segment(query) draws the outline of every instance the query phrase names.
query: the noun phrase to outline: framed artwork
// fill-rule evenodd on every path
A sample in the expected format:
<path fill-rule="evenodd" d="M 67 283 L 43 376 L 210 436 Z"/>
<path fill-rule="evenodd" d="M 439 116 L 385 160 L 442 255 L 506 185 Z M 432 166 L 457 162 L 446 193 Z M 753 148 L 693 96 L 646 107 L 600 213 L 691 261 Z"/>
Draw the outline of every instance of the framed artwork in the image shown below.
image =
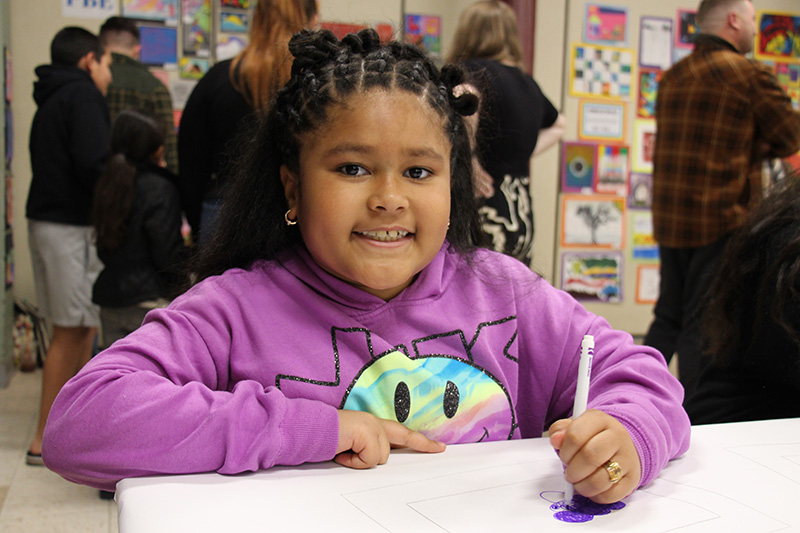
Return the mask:
<path fill-rule="evenodd" d="M 607 98 L 621 100 L 629 100 L 631 95 L 632 75 L 635 54 L 629 49 L 578 43 L 573 43 L 571 48 L 570 65 L 570 95 L 580 97 L 590 97 Z"/>
<path fill-rule="evenodd" d="M 652 211 L 647 210 L 645 211 L 636 211 L 631 214 L 632 223 L 631 244 L 631 251 L 633 259 L 641 260 L 646 259 L 659 259 L 658 247 L 653 235 Z"/>
<path fill-rule="evenodd" d="M 622 252 L 564 252 L 561 259 L 561 289 L 568 293 L 578 300 L 611 303 L 618 303 L 622 301 Z"/>
<path fill-rule="evenodd" d="M 672 55 L 673 45 L 673 20 L 668 18 L 642 16 L 640 20 L 639 47 L 639 65 L 643 67 L 655 68 L 666 70 L 671 66 L 673 59 Z"/>
<path fill-rule="evenodd" d="M 219 0 L 219 6 L 222 8 L 249 9 L 251 6 L 251 0 Z"/>
<path fill-rule="evenodd" d="M 792 101 L 793 108 L 800 111 L 800 61 L 791 63 L 789 62 L 777 61 L 772 65 L 779 84 L 787 93 Z"/>
<path fill-rule="evenodd" d="M 625 46 L 627 43 L 627 8 L 594 4 L 587 4 L 585 13 L 583 33 L 583 41 L 589 43 L 604 44 L 618 46 Z"/>
<path fill-rule="evenodd" d="M 246 41 L 244 36 L 226 35 L 219 35 L 216 44 L 216 60 L 220 61 L 233 58 L 246 46 Z"/>
<path fill-rule="evenodd" d="M 122 16 L 129 18 L 151 20 L 168 21 L 172 23 L 177 22 L 178 18 L 178 0 L 122 0 Z"/>
<path fill-rule="evenodd" d="M 220 11 L 219 17 L 220 31 L 228 33 L 247 33 L 248 29 L 248 16 L 247 12 L 239 11 Z"/>
<path fill-rule="evenodd" d="M 639 75 L 637 109 L 637 116 L 641 118 L 655 118 L 655 107 L 658 84 L 663 71 L 651 68 L 640 68 Z"/>
<path fill-rule="evenodd" d="M 178 60 L 177 53 L 177 28 L 174 27 L 142 25 L 139 27 L 141 48 L 140 53 L 140 61 L 146 65 L 155 65 L 162 66 L 168 64 L 177 64 Z"/>
<path fill-rule="evenodd" d="M 180 60 L 180 77 L 188 79 L 201 79 L 203 76 L 210 68 L 210 63 L 208 59 L 197 58 L 193 57 L 182 57 Z"/>
<path fill-rule="evenodd" d="M 419 46 L 431 54 L 438 57 L 441 51 L 441 18 L 437 16 L 418 14 L 405 14 L 404 32 L 405 40 Z"/>
<path fill-rule="evenodd" d="M 643 173 L 631 172 L 629 177 L 628 198 L 628 209 L 650 209 L 652 206 L 653 185 L 652 184 L 652 175 Z"/>
<path fill-rule="evenodd" d="M 627 106 L 623 103 L 579 100 L 578 137 L 582 140 L 613 141 L 623 142 L 625 138 L 627 119 Z"/>
<path fill-rule="evenodd" d="M 757 18 L 757 29 L 754 50 L 755 57 L 764 60 L 770 60 L 797 61 L 800 57 L 800 14 L 780 13 L 774 13 L 759 11 Z"/>
<path fill-rule="evenodd" d="M 660 281 L 660 268 L 658 264 L 646 264 L 644 265 L 637 265 L 636 274 L 636 295 L 635 297 L 636 303 L 645 304 L 651 304 L 656 303 L 659 295 Z"/>
<path fill-rule="evenodd" d="M 625 196 L 627 193 L 627 186 L 629 154 L 628 146 L 622 145 L 600 144 L 597 148 L 597 171 L 594 185 L 594 189 L 597 193 L 606 194 L 611 194 L 617 196 Z"/>
<path fill-rule="evenodd" d="M 182 0 L 182 47 L 184 56 L 188 55 L 208 58 L 211 54 L 211 20 L 212 16 L 211 7 L 211 0 Z"/>
<path fill-rule="evenodd" d="M 626 209 L 624 197 L 597 195 L 591 196 L 587 195 L 565 194 L 562 198 L 561 210 L 562 214 L 561 241 L 561 247 L 587 247 L 617 249 L 622 249 L 624 242 L 625 215 Z"/>
<path fill-rule="evenodd" d="M 653 167 L 653 154 L 655 145 L 656 129 L 656 124 L 655 120 L 649 119 L 636 119 L 634 123 L 633 159 L 632 168 L 635 172 L 645 173 L 652 173 Z"/>
<path fill-rule="evenodd" d="M 677 26 L 675 34 L 675 48 L 693 49 L 694 38 L 700 32 L 696 22 L 696 11 L 679 9 L 677 12 Z"/>
<path fill-rule="evenodd" d="M 562 151 L 561 188 L 562 192 L 591 192 L 594 182 L 597 165 L 596 144 L 583 142 L 562 142 Z"/>

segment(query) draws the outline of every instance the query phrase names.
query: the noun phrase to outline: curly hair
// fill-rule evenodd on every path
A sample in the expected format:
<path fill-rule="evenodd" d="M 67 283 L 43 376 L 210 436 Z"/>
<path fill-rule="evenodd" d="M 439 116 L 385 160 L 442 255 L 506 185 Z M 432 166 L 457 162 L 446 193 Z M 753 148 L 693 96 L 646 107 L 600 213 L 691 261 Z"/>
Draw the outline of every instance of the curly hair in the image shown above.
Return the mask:
<path fill-rule="evenodd" d="M 717 268 L 717 274 L 710 287 L 708 305 L 704 317 L 704 329 L 709 341 L 708 352 L 718 363 L 727 364 L 736 353 L 758 353 L 760 346 L 772 341 L 775 332 L 781 333 L 800 350 L 800 317 L 797 312 L 800 302 L 800 174 L 786 178 L 772 187 L 760 206 L 749 215 L 747 221 L 731 238 L 724 250 Z"/>
<path fill-rule="evenodd" d="M 462 116 L 474 113 L 477 108 L 477 97 L 468 93 L 456 96 L 452 89 L 463 82 L 463 73 L 457 66 L 448 65 L 439 70 L 423 50 L 413 45 L 395 42 L 382 45 L 375 30 L 368 29 L 345 36 L 340 42 L 331 31 L 303 31 L 293 36 L 288 46 L 294 59 L 291 79 L 279 92 L 268 113 L 259 119 L 248 136 L 230 186 L 226 189 L 222 208 L 210 242 L 200 248 L 190 266 L 198 281 L 234 267 L 247 268 L 254 260 L 274 258 L 278 252 L 301 242 L 299 230 L 286 226 L 283 216 L 288 209 L 279 169 L 283 165 L 294 171 L 299 170 L 299 156 L 303 135 L 325 125 L 327 109 L 346 103 L 351 96 L 373 90 L 406 91 L 422 97 L 428 106 L 443 118 L 445 136 L 451 142 L 451 216 L 447 239 L 456 250 L 467 251 L 480 243 L 482 239 L 473 191 L 470 145 Z"/>

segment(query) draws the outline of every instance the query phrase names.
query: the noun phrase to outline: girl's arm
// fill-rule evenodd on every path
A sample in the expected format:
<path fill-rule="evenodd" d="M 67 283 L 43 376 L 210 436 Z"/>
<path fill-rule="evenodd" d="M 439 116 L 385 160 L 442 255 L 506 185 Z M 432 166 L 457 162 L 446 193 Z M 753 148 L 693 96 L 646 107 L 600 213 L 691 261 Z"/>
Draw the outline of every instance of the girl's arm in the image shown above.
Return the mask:
<path fill-rule="evenodd" d="M 538 135 L 536 144 L 532 155 L 535 156 L 557 143 L 559 139 L 563 136 L 566 126 L 566 119 L 564 115 L 559 113 L 555 122 L 549 127 L 540 130 Z"/>

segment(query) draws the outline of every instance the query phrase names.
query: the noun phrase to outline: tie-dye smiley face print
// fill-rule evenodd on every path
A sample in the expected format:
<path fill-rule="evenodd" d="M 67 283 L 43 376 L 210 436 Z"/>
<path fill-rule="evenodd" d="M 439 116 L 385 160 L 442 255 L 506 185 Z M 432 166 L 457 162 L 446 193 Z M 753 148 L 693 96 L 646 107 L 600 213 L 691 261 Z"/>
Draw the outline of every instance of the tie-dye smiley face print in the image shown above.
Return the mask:
<path fill-rule="evenodd" d="M 341 408 L 368 412 L 381 418 L 399 421 L 409 428 L 446 443 L 461 443 L 510 439 L 516 426 L 510 399 L 505 390 L 496 379 L 483 369 L 464 359 L 441 355 L 410 358 L 399 351 L 392 351 L 370 362 L 353 380 Z"/>

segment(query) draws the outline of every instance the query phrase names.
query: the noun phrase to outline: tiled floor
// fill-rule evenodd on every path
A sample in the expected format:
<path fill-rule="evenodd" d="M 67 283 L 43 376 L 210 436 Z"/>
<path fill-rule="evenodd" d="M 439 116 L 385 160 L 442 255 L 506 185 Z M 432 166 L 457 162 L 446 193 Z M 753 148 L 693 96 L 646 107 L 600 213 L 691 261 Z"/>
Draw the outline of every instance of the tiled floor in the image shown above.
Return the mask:
<path fill-rule="evenodd" d="M 115 501 L 101 500 L 97 490 L 71 483 L 43 467 L 34 467 L 25 465 L 25 454 L 34 430 L 37 417 L 41 379 L 41 370 L 31 373 L 16 372 L 7 388 L 0 388 L 0 533 L 100 533 L 117 532 L 117 509 Z"/>

